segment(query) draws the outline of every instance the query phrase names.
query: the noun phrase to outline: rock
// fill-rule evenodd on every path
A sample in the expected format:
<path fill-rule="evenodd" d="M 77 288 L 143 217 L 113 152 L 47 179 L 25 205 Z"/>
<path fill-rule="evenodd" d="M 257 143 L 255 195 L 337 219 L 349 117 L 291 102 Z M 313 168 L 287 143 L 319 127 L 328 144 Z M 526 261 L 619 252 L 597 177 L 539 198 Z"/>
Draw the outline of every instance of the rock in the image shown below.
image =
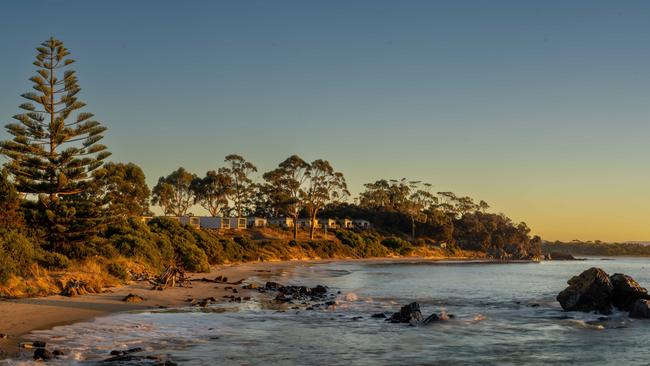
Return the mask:
<path fill-rule="evenodd" d="M 264 287 L 267 290 L 272 291 L 276 291 L 283 287 L 282 285 L 276 282 L 269 282 L 271 281 L 267 282 L 266 283 Z"/>
<path fill-rule="evenodd" d="M 45 348 L 46 346 L 46 342 L 42 341 L 35 341 L 31 343 L 34 348 Z"/>
<path fill-rule="evenodd" d="M 394 313 L 388 320 L 392 323 L 408 323 L 412 325 L 418 324 L 424 319 L 422 313 L 421 313 L 419 304 L 416 302 L 414 302 L 402 307 L 399 312 Z"/>
<path fill-rule="evenodd" d="M 37 348 L 34 353 L 33 356 L 34 360 L 43 360 L 45 361 L 50 360 L 54 357 L 52 353 L 46 349 L 44 348 Z"/>
<path fill-rule="evenodd" d="M 62 351 L 58 349 L 55 349 L 52 353 L 53 355 L 59 357 L 57 356 L 62 356 L 66 354 Z"/>
<path fill-rule="evenodd" d="M 650 318 L 650 301 L 646 299 L 637 299 L 631 307 L 629 315 L 633 318 Z"/>
<path fill-rule="evenodd" d="M 144 298 L 138 295 L 130 293 L 121 301 L 132 303 L 136 303 L 141 302 L 145 300 Z"/>
<path fill-rule="evenodd" d="M 650 299 L 650 297 L 647 290 L 639 285 L 636 281 L 629 276 L 621 273 L 617 273 L 609 277 L 614 289 L 612 297 L 613 305 L 622 310 L 630 311 L 633 305 L 640 299 Z"/>
<path fill-rule="evenodd" d="M 9 336 L 3 333 L 0 333 L 0 339 L 7 339 L 8 337 Z"/>
<path fill-rule="evenodd" d="M 328 288 L 322 285 L 318 285 L 310 290 L 314 294 L 326 294 L 328 290 L 326 289 Z"/>
<path fill-rule="evenodd" d="M 248 284 L 241 287 L 244 289 L 249 289 L 251 290 L 256 289 L 259 287 L 254 283 L 250 283 L 252 284 Z"/>
<path fill-rule="evenodd" d="M 434 313 L 422 321 L 422 325 L 425 325 L 442 320 L 442 318 L 438 315 Z"/>
<path fill-rule="evenodd" d="M 377 313 L 372 315 L 371 314 L 371 318 L 384 319 L 386 318 L 386 315 L 383 313 Z"/>
<path fill-rule="evenodd" d="M 601 269 L 593 267 L 583 272 L 579 275 L 572 278 L 568 281 L 569 287 L 559 293 L 556 298 L 565 311 L 577 311 L 590 312 L 595 311 L 604 314 L 610 314 L 612 310 L 612 296 L 614 288 L 607 273 Z"/>

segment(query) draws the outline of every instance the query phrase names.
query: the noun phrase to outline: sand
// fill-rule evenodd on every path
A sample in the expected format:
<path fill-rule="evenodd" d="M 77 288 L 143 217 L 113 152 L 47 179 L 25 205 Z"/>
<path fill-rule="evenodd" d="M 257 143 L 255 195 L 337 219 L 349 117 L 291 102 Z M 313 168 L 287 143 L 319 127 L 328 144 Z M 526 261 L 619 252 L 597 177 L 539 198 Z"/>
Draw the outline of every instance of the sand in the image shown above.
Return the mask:
<path fill-rule="evenodd" d="M 162 291 L 151 290 L 152 286 L 147 282 L 135 282 L 121 287 L 109 288 L 108 292 L 74 297 L 55 296 L 10 300 L 0 300 L 0 333 L 7 335 L 7 339 L 0 339 L 0 359 L 17 355 L 20 343 L 30 341 L 26 336 L 31 330 L 49 329 L 55 326 L 85 321 L 101 316 L 121 312 L 143 310 L 155 308 L 188 306 L 188 298 L 200 299 L 212 297 L 225 302 L 224 295 L 233 295 L 233 291 L 223 289 L 228 286 L 237 288 L 238 292 L 235 296 L 248 297 L 255 297 L 258 291 L 242 289 L 242 285 L 219 284 L 210 282 L 192 281 L 192 286 L 169 288 Z M 303 262 L 295 262 L 272 262 L 217 266 L 212 269 L 210 273 L 193 273 L 188 276 L 193 279 L 207 278 L 212 279 L 219 275 L 228 277 L 229 283 L 254 276 L 277 275 Z M 144 301 L 136 303 L 129 303 L 122 301 L 129 293 L 144 297 Z"/>

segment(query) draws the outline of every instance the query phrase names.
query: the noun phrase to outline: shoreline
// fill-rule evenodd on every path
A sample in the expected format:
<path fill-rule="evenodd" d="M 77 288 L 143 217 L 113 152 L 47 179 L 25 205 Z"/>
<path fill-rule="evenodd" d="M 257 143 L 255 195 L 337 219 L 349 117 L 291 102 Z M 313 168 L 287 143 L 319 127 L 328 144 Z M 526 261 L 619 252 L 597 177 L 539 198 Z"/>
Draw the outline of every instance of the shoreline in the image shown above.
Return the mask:
<path fill-rule="evenodd" d="M 224 296 L 233 295 L 233 291 L 224 289 L 229 286 L 238 289 L 236 296 L 253 297 L 259 293 L 255 290 L 243 289 L 241 285 L 230 285 L 223 283 L 201 282 L 201 278 L 213 278 L 217 276 L 225 276 L 232 282 L 242 280 L 245 284 L 250 277 L 261 277 L 287 274 L 296 266 L 332 263 L 355 263 L 378 264 L 384 263 L 397 264 L 404 263 L 423 264 L 427 263 L 448 264 L 501 264 L 534 263 L 530 261 L 504 261 L 464 257 L 382 257 L 378 258 L 348 259 L 325 259 L 253 262 L 212 266 L 210 273 L 188 273 L 188 277 L 194 280 L 191 287 L 176 287 L 158 291 L 152 290 L 150 283 L 143 281 L 133 282 L 122 286 L 109 288 L 104 293 L 70 297 L 56 295 L 44 297 L 0 300 L 0 332 L 7 335 L 8 339 L 0 339 L 0 360 L 20 355 L 19 344 L 30 340 L 23 337 L 35 330 L 49 329 L 59 326 L 88 321 L 104 316 L 125 312 L 190 306 L 188 299 L 216 298 L 219 304 L 229 301 Z M 136 303 L 129 303 L 121 300 L 129 294 L 139 295 L 146 300 Z"/>

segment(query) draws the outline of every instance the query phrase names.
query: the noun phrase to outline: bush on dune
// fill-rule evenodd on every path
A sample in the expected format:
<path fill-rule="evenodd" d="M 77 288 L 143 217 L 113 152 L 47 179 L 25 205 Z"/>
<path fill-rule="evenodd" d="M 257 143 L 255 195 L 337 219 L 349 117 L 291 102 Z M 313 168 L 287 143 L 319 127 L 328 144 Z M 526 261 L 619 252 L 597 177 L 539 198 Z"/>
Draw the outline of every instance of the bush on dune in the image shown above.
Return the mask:
<path fill-rule="evenodd" d="M 381 244 L 386 247 L 394 251 L 400 255 L 406 255 L 410 253 L 414 250 L 413 245 L 409 242 L 398 237 L 389 237 L 382 240 Z"/>
<path fill-rule="evenodd" d="M 175 221 L 163 218 L 155 218 L 149 222 L 149 229 L 155 233 L 166 236 L 171 243 L 174 250 L 175 257 L 183 266 L 186 270 L 196 272 L 208 272 L 209 268 L 208 257 L 204 251 L 197 245 L 196 239 L 186 227 Z"/>
<path fill-rule="evenodd" d="M 0 232 L 0 283 L 6 283 L 12 275 L 23 276 L 27 276 L 36 258 L 36 249 L 29 239 L 19 232 L 1 229 Z"/>
<path fill-rule="evenodd" d="M 110 226 L 107 231 L 106 236 L 113 246 L 121 255 L 146 264 L 156 269 L 161 269 L 174 259 L 174 249 L 168 237 L 152 232 L 147 225 L 134 218 L 129 219 Z"/>

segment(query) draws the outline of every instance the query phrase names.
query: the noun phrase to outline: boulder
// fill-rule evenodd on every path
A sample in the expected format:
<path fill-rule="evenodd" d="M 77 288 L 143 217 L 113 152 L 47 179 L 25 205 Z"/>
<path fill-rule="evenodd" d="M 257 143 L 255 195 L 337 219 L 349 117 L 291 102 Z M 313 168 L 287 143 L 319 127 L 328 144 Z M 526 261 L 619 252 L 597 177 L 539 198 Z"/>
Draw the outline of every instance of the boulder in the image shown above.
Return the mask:
<path fill-rule="evenodd" d="M 650 299 L 650 297 L 647 290 L 639 285 L 634 279 L 627 275 L 619 273 L 616 273 L 609 278 L 613 286 L 612 302 L 614 306 L 622 310 L 630 311 L 639 299 Z"/>
<path fill-rule="evenodd" d="M 638 299 L 632 304 L 629 315 L 633 318 L 650 318 L 650 302 L 646 299 Z"/>
<path fill-rule="evenodd" d="M 409 304 L 402 307 L 399 312 L 394 313 L 388 320 L 392 323 L 408 323 L 412 325 L 416 325 L 423 321 L 423 316 L 420 310 L 420 305 L 416 302 L 414 302 Z"/>
<path fill-rule="evenodd" d="M 36 360 L 41 360 L 45 361 L 50 360 L 54 357 L 52 353 L 46 349 L 44 348 L 37 348 L 34 353 L 33 355 L 33 359 Z"/>
<path fill-rule="evenodd" d="M 126 302 L 133 303 L 141 302 L 145 300 L 144 298 L 138 295 L 134 294 L 130 293 L 132 294 L 128 294 L 122 301 Z"/>
<path fill-rule="evenodd" d="M 599 268 L 593 267 L 572 278 L 567 283 L 570 285 L 564 290 L 558 294 L 557 299 L 564 310 L 569 311 L 577 311 L 590 312 L 595 311 L 604 314 L 610 314 L 612 310 L 612 297 L 614 290 L 612 283 L 607 273 Z"/>

